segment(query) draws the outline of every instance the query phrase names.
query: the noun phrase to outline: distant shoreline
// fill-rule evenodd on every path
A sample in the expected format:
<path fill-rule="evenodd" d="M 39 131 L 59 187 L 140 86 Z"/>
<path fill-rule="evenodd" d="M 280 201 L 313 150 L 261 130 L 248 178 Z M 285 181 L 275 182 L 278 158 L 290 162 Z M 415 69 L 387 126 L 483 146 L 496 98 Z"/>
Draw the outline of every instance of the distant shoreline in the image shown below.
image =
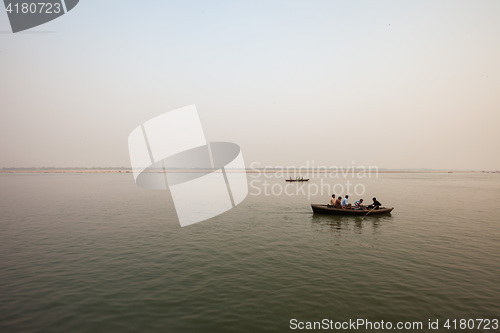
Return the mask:
<path fill-rule="evenodd" d="M 131 169 L 93 169 L 63 169 L 65 168 L 57 169 L 20 169 L 8 168 L 6 169 L 0 169 L 0 173 L 21 173 L 19 174 L 42 173 L 58 174 L 65 173 L 133 173 Z M 465 170 L 463 171 L 431 170 L 378 170 L 377 173 L 389 174 L 394 173 L 400 174 L 409 173 L 413 174 L 424 173 L 500 173 L 500 171 L 469 171 Z M 338 170 L 306 170 L 302 169 L 299 173 L 304 174 L 313 173 L 317 174 L 334 173 L 341 173 L 345 174 L 349 173 L 358 173 L 362 171 L 349 169 L 343 170 L 342 169 Z M 284 173 L 283 170 L 270 170 L 248 169 L 246 170 L 226 170 L 227 172 L 234 173 Z M 169 170 L 165 173 L 187 173 L 205 172 L 209 170 Z M 148 171 L 154 173 L 164 173 L 161 169 L 156 171 Z"/>

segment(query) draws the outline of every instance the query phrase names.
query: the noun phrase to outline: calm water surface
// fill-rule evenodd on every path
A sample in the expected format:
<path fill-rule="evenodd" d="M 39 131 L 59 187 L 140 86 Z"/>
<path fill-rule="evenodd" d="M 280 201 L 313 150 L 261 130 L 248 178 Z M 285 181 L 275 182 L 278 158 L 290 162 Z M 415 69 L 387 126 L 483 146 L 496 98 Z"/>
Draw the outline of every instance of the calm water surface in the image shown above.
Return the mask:
<path fill-rule="evenodd" d="M 345 217 L 313 216 L 309 203 L 327 203 L 330 195 L 255 195 L 265 182 L 293 187 L 318 185 L 321 179 L 313 178 L 309 184 L 284 184 L 282 179 L 253 178 L 251 193 L 241 205 L 222 215 L 192 226 L 180 228 L 168 192 L 144 190 L 136 187 L 130 174 L 0 174 L 0 332 L 290 332 L 289 320 L 316 321 L 326 318 L 340 321 L 359 318 L 390 321 L 425 321 L 437 318 L 500 318 L 500 174 L 382 174 L 376 179 L 362 180 L 366 189 L 365 200 L 375 196 L 386 206 L 396 207 L 391 216 L 379 217 Z M 322 179 L 333 185 L 340 180 Z M 351 203 L 360 197 L 352 195 Z"/>

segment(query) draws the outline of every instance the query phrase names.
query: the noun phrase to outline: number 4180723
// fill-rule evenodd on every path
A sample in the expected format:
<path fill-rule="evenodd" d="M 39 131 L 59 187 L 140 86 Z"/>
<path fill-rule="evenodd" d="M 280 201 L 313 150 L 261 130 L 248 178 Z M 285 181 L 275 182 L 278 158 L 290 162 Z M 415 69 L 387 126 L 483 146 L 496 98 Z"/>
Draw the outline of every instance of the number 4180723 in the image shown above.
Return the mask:
<path fill-rule="evenodd" d="M 19 13 L 26 14 L 57 14 L 61 13 L 62 8 L 60 3 L 49 3 L 40 2 L 36 3 L 16 3 L 14 4 L 10 3 L 6 8 L 7 13 L 12 14 L 10 13 L 21 14 Z"/>
<path fill-rule="evenodd" d="M 496 330 L 499 328 L 499 324 L 498 319 L 452 319 L 454 320 L 447 319 L 443 327 L 447 329 L 458 330 L 466 330 L 464 329 L 471 330 L 475 329 L 492 330 Z"/>

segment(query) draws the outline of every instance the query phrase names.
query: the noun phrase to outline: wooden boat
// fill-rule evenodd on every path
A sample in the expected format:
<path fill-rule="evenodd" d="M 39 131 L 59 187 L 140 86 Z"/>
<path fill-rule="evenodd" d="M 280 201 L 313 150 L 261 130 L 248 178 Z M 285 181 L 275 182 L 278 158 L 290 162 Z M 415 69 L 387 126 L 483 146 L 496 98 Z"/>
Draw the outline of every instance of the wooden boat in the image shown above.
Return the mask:
<path fill-rule="evenodd" d="M 309 181 L 309 179 L 285 179 L 286 182 L 300 182 Z"/>
<path fill-rule="evenodd" d="M 342 209 L 334 208 L 330 206 L 326 205 L 315 204 L 311 204 L 312 209 L 315 214 L 339 215 L 351 215 L 356 216 L 365 215 L 369 212 L 368 216 L 375 215 L 385 214 L 389 214 L 394 208 L 389 208 L 381 207 L 378 209 L 371 210 L 371 209 L 366 210 L 346 209 Z"/>

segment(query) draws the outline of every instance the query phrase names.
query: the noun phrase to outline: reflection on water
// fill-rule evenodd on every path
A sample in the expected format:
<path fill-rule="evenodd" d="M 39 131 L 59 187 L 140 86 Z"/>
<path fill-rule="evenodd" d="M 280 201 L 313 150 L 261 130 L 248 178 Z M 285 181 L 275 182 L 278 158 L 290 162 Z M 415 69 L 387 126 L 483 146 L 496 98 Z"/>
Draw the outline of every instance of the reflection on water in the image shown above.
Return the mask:
<path fill-rule="evenodd" d="M 323 232 L 328 229 L 338 236 L 343 232 L 353 232 L 360 234 L 367 231 L 375 234 L 381 230 L 380 226 L 386 223 L 391 223 L 394 219 L 393 214 L 366 216 L 345 216 L 331 215 L 311 214 L 310 221 L 314 229 L 318 231 Z"/>

